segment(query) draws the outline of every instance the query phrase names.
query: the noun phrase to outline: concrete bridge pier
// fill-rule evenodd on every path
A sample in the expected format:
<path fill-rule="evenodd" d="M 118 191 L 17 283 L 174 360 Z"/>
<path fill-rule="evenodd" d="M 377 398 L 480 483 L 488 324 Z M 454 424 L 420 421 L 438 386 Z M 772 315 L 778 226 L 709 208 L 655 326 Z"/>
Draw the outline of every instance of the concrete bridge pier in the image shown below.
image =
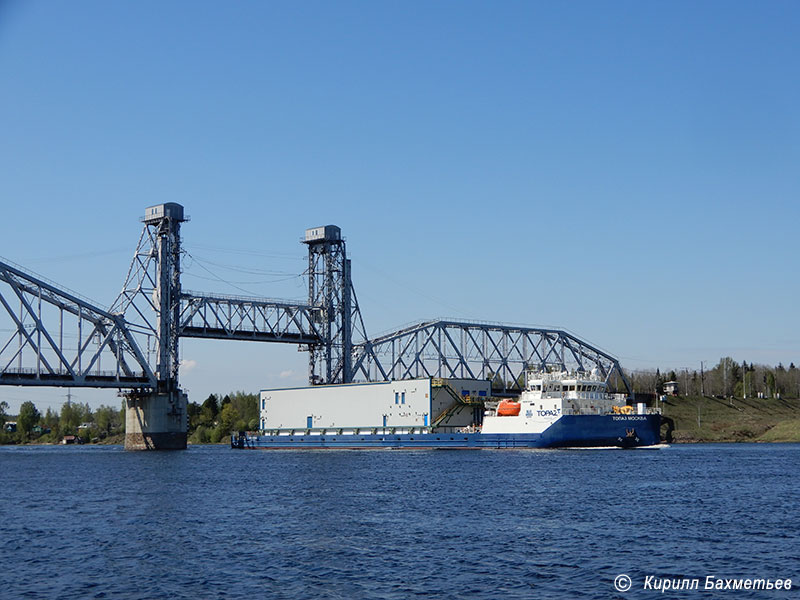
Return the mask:
<path fill-rule="evenodd" d="M 181 389 L 166 393 L 149 392 L 145 393 L 137 392 L 126 393 L 126 421 L 125 450 L 181 450 L 187 448 L 187 396 Z"/>

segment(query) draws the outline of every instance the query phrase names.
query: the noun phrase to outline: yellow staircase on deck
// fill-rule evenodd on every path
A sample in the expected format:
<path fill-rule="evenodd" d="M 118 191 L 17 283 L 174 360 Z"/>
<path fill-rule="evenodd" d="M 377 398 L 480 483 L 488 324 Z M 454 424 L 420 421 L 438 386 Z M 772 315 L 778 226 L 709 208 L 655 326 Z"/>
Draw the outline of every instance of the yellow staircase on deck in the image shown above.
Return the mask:
<path fill-rule="evenodd" d="M 437 378 L 433 378 L 431 384 L 432 388 L 439 388 L 445 390 L 454 401 L 449 405 L 436 417 L 431 421 L 431 427 L 435 428 L 462 406 L 483 406 L 486 399 L 482 397 L 466 396 L 461 396 L 449 385 L 445 379 Z"/>

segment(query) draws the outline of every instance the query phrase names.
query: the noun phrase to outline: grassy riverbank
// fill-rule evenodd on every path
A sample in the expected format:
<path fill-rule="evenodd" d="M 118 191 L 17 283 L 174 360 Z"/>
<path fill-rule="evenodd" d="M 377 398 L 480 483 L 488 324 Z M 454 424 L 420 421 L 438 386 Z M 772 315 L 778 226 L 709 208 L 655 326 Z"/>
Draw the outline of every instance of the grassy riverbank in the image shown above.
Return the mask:
<path fill-rule="evenodd" d="M 672 439 L 677 443 L 706 442 L 800 442 L 800 399 L 721 399 L 712 397 L 692 396 L 668 397 L 662 406 L 664 416 L 673 419 L 675 426 Z"/>

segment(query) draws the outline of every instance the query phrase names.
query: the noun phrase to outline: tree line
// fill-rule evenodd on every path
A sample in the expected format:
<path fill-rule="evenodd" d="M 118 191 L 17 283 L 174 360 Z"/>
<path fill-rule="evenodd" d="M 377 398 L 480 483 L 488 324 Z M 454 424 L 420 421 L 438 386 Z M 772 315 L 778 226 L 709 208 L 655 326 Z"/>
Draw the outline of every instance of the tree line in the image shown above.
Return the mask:
<path fill-rule="evenodd" d="M 677 370 L 663 371 L 659 369 L 647 370 L 626 371 L 626 375 L 636 393 L 664 393 L 664 382 L 677 381 L 681 395 L 699 396 L 704 395 L 709 396 L 746 398 L 773 398 L 777 397 L 800 398 L 800 370 L 792 363 L 786 368 L 781 362 L 776 367 L 744 361 L 740 363 L 729 357 L 722 357 L 715 366 L 707 369 L 703 363 L 695 369 L 686 368 Z"/>
<path fill-rule="evenodd" d="M 98 442 L 116 436 L 115 442 L 121 443 L 121 437 L 125 432 L 125 410 L 123 402 L 120 408 L 102 405 L 93 411 L 88 403 L 65 402 L 58 411 L 48 408 L 43 414 L 32 401 L 22 402 L 18 415 L 10 415 L 8 402 L 0 401 L 0 444 L 12 444 L 33 441 L 44 443 L 58 443 L 66 436 L 74 436 L 82 443 Z M 257 429 L 259 420 L 257 395 L 238 391 L 221 397 L 212 393 L 203 403 L 189 402 L 187 406 L 188 434 L 190 443 L 217 443 L 225 440 L 232 431 Z"/>
<path fill-rule="evenodd" d="M 221 398 L 215 394 L 211 394 L 202 404 L 190 402 L 187 407 L 187 411 L 190 443 L 217 443 L 225 440 L 231 432 L 243 430 L 254 430 L 258 428 L 259 420 L 258 395 L 238 391 Z"/>
<path fill-rule="evenodd" d="M 59 411 L 49 408 L 42 414 L 32 401 L 23 402 L 16 417 L 8 414 L 9 404 L 0 400 L 0 444 L 19 443 L 35 440 L 45 443 L 59 443 L 65 436 L 73 435 L 84 443 L 101 440 L 111 436 L 124 433 L 125 422 L 124 407 L 117 408 L 103 405 L 93 411 L 89 404 L 65 402 Z M 10 422 L 16 422 L 16 427 L 11 427 Z"/>

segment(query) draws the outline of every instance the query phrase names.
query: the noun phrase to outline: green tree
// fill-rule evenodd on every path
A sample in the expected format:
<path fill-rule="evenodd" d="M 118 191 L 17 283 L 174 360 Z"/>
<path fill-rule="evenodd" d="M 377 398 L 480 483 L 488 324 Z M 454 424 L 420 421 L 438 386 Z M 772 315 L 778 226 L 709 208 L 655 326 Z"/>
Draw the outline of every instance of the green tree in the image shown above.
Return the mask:
<path fill-rule="evenodd" d="M 189 430 L 190 432 L 195 430 L 200 424 L 201 414 L 201 405 L 195 402 L 187 402 L 187 415 Z"/>
<path fill-rule="evenodd" d="M 229 434 L 233 429 L 234 424 L 239 420 L 239 414 L 230 402 L 225 404 L 220 413 L 218 430 L 223 435 Z"/>
<path fill-rule="evenodd" d="M 42 420 L 44 425 L 53 429 L 57 429 L 59 422 L 59 418 L 58 414 L 48 407 L 44 416 Z"/>
<path fill-rule="evenodd" d="M 210 431 L 208 439 L 209 443 L 215 444 L 219 443 L 222 439 L 223 435 L 222 431 L 220 427 L 216 427 Z"/>
<path fill-rule="evenodd" d="M 663 394 L 663 385 L 666 380 L 664 378 L 658 368 L 656 371 L 656 383 L 655 385 L 657 394 Z"/>
<path fill-rule="evenodd" d="M 259 420 L 259 403 L 258 395 L 237 391 L 230 396 L 231 403 L 239 415 L 240 419 L 247 423 L 254 419 Z"/>
<path fill-rule="evenodd" d="M 209 442 L 209 432 L 208 428 L 200 424 L 195 431 L 191 435 L 189 439 L 190 443 L 197 444 L 204 444 Z"/>
<path fill-rule="evenodd" d="M 80 423 L 80 414 L 78 410 L 76 410 L 77 406 L 69 402 L 65 402 L 62 406 L 60 414 L 59 423 L 60 430 L 63 435 L 73 435 L 77 433 L 77 427 Z"/>
<path fill-rule="evenodd" d="M 92 411 L 88 403 L 79 403 L 75 405 L 78 412 L 80 423 L 89 423 L 93 422 L 94 418 Z"/>
<path fill-rule="evenodd" d="M 119 410 L 109 406 L 102 405 L 94 412 L 94 421 L 99 431 L 107 435 L 121 427 L 122 421 Z"/>
<path fill-rule="evenodd" d="M 199 420 L 200 424 L 208 426 L 213 426 L 219 412 L 219 408 L 217 396 L 215 394 L 211 394 L 203 403 L 201 409 L 201 415 Z"/>
<path fill-rule="evenodd" d="M 32 429 L 38 422 L 41 416 L 34 403 L 30 401 L 25 401 L 20 407 L 19 413 L 17 421 L 19 431 L 26 437 L 30 437 L 30 433 Z"/>
<path fill-rule="evenodd" d="M 766 379 L 767 393 L 768 397 L 773 397 L 775 393 L 776 389 L 776 381 L 775 374 L 771 371 L 766 372 Z"/>
<path fill-rule="evenodd" d="M 5 401 L 0 401 L 0 428 L 2 428 L 7 420 L 7 412 L 6 412 L 9 408 L 9 404 Z"/>

